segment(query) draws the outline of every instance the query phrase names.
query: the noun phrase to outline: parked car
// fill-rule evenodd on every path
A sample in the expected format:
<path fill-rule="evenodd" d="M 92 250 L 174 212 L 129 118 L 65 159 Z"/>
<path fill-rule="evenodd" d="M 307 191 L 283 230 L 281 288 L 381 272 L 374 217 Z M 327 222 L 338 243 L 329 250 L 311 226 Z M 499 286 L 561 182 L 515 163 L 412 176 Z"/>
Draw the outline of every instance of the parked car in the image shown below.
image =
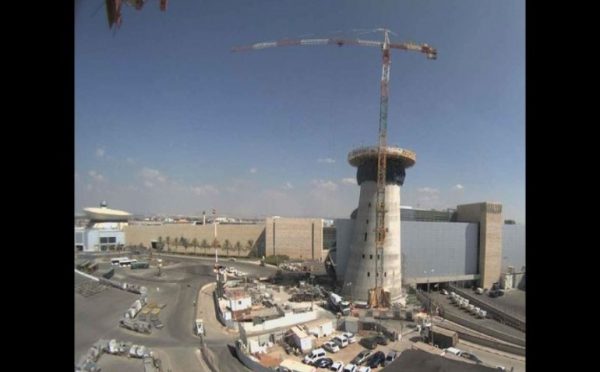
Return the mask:
<path fill-rule="evenodd" d="M 392 350 L 387 355 L 384 362 L 384 366 L 386 366 L 390 364 L 399 356 L 399 352 Z"/>
<path fill-rule="evenodd" d="M 333 364 L 333 360 L 330 358 L 319 358 L 321 359 L 317 359 L 313 364 L 315 367 L 320 368 L 328 368 Z"/>
<path fill-rule="evenodd" d="M 389 341 L 388 341 L 387 337 L 382 334 L 378 334 L 380 335 L 374 336 L 375 341 L 379 344 L 384 345 L 388 345 Z"/>
<path fill-rule="evenodd" d="M 336 336 L 330 341 L 332 341 L 337 344 L 340 348 L 345 348 L 349 343 L 348 338 L 344 337 L 346 336 L 340 335 L 342 336 Z"/>
<path fill-rule="evenodd" d="M 324 349 L 320 348 L 313 350 L 303 358 L 303 363 L 312 365 L 315 361 L 322 358 L 326 356 L 326 353 Z"/>
<path fill-rule="evenodd" d="M 357 372 L 371 372 L 371 368 L 367 366 L 362 366 L 358 368 Z"/>
<path fill-rule="evenodd" d="M 444 352 L 450 353 L 457 356 L 459 356 L 464 352 L 461 350 L 453 347 L 449 347 L 443 350 L 446 351 Z"/>
<path fill-rule="evenodd" d="M 354 334 L 350 332 L 346 332 L 342 334 L 342 335 L 347 338 L 348 342 L 349 343 L 351 344 L 357 342 L 356 338 Z"/>
<path fill-rule="evenodd" d="M 471 353 L 465 352 L 463 352 L 459 355 L 462 357 L 473 361 L 479 364 L 483 363 L 477 356 Z"/>
<path fill-rule="evenodd" d="M 377 351 L 377 352 L 370 356 L 366 363 L 369 367 L 374 368 L 385 365 L 384 364 L 385 358 L 386 358 L 385 353 L 381 351 Z"/>
<path fill-rule="evenodd" d="M 354 364 L 361 365 L 372 353 L 372 351 L 368 350 L 363 350 L 349 363 Z"/>
<path fill-rule="evenodd" d="M 328 341 L 324 343 L 322 347 L 323 348 L 328 351 L 332 353 L 335 353 L 339 351 L 340 349 L 340 347 L 335 342 L 331 341 Z"/>
<path fill-rule="evenodd" d="M 374 350 L 377 346 L 378 344 L 374 337 L 369 337 L 361 339 L 360 344 L 364 347 L 370 350 Z"/>
<path fill-rule="evenodd" d="M 335 361 L 329 368 L 329 370 L 335 372 L 340 372 L 343 370 L 344 366 L 343 362 L 341 361 Z"/>
<path fill-rule="evenodd" d="M 354 363 L 350 363 L 346 365 L 345 365 L 343 369 L 343 372 L 356 372 L 357 370 L 357 365 L 353 364 Z"/>

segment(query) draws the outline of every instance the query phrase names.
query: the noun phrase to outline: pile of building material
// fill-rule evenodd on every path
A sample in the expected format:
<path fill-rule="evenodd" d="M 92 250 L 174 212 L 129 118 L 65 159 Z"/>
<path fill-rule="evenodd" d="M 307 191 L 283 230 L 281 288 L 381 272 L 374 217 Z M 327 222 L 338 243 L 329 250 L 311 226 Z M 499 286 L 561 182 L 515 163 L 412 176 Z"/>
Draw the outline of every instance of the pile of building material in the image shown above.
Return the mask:
<path fill-rule="evenodd" d="M 75 291 L 81 295 L 85 297 L 89 297 L 96 294 L 102 292 L 108 288 L 107 286 L 99 282 L 88 280 L 83 280 L 75 284 Z"/>
<path fill-rule="evenodd" d="M 144 367 L 146 372 L 157 372 L 161 371 L 161 363 L 160 359 L 156 358 L 150 349 L 143 345 L 138 345 L 128 342 L 118 341 L 114 339 L 110 340 L 101 339 L 94 344 L 89 350 L 87 355 L 83 356 L 76 367 L 76 372 L 99 372 L 100 370 L 96 363 L 103 353 L 131 358 L 137 358 L 144 359 Z"/>

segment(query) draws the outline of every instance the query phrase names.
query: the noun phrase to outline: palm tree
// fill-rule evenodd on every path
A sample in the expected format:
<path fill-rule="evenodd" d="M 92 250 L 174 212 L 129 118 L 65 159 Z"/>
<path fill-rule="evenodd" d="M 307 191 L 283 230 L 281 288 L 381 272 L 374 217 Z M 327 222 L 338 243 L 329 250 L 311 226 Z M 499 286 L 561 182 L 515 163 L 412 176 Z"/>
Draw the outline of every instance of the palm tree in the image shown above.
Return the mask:
<path fill-rule="evenodd" d="M 209 245 L 206 239 L 203 239 L 201 243 L 201 247 L 205 248 L 205 252 L 203 253 L 207 254 L 207 249 L 209 246 Z"/>
<path fill-rule="evenodd" d="M 238 257 L 242 256 L 241 255 L 240 253 L 242 245 L 241 245 L 240 241 L 237 241 L 235 245 L 235 249 L 236 247 L 238 251 Z"/>
<path fill-rule="evenodd" d="M 192 245 L 194 248 L 194 255 L 197 255 L 198 240 L 195 237 L 192 241 Z"/>
<path fill-rule="evenodd" d="M 229 256 L 229 249 L 231 246 L 230 242 L 227 238 L 224 242 L 224 246 L 226 249 L 226 255 Z"/>
<path fill-rule="evenodd" d="M 179 244 L 180 244 L 179 239 L 176 237 L 175 236 L 174 242 L 173 242 L 175 246 L 175 251 L 177 252 Z"/>
<path fill-rule="evenodd" d="M 166 244 L 167 244 L 168 252 L 170 252 L 170 242 L 171 240 L 170 236 L 167 236 L 165 240 Z"/>
<path fill-rule="evenodd" d="M 187 248 L 189 244 L 187 240 L 187 239 L 182 236 L 180 239 L 180 242 L 184 248 L 184 252 L 188 251 L 187 250 Z"/>
<path fill-rule="evenodd" d="M 246 251 L 247 249 L 247 251 L 251 251 L 254 245 L 254 241 L 250 239 L 250 240 L 247 241 Z"/>

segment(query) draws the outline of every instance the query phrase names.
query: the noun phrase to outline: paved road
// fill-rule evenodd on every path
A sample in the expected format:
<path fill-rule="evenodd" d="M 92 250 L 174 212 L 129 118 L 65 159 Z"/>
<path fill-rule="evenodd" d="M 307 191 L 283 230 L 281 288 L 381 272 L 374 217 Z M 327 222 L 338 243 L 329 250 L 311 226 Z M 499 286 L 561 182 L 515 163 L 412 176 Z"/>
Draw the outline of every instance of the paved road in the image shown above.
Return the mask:
<path fill-rule="evenodd" d="M 124 268 L 116 268 L 115 279 L 147 286 L 149 300 L 168 304 L 160 313 L 160 318 L 165 326 L 161 329 L 154 329 L 150 335 L 141 334 L 118 327 L 118 321 L 129 306 L 137 299 L 137 295 L 112 288 L 87 298 L 75 293 L 76 332 L 75 362 L 100 338 L 139 343 L 165 354 L 164 366 L 171 368 L 172 372 L 183 371 L 203 371 L 197 356 L 200 341 L 193 333 L 193 321 L 195 317 L 195 308 L 194 304 L 199 289 L 206 284 L 214 281 L 215 276 L 212 270 L 212 260 L 170 256 L 169 260 L 181 263 L 164 268 L 162 278 L 155 277 L 155 269 L 134 271 Z M 214 332 L 208 327 L 207 344 L 218 361 L 220 369 L 224 371 L 249 371 L 236 359 L 229 346 L 238 337 L 218 329 Z M 222 263 L 254 275 L 265 276 L 273 274 L 277 269 L 246 262 L 227 262 Z M 216 320 L 213 307 L 208 317 Z M 212 306 L 212 297 L 208 303 Z"/>
<path fill-rule="evenodd" d="M 491 367 L 502 366 L 510 370 L 511 367 L 514 367 L 514 372 L 525 372 L 525 359 L 521 357 L 515 356 L 508 357 L 508 354 L 504 353 L 498 353 L 489 349 L 473 343 L 463 341 L 459 341 L 455 347 L 457 348 L 474 354 L 481 359 L 484 364 Z"/>
<path fill-rule="evenodd" d="M 503 333 L 515 337 L 525 340 L 525 333 L 507 325 L 498 322 L 498 321 L 491 319 L 480 319 L 451 303 L 447 296 L 443 295 L 439 292 L 431 292 L 430 295 L 433 300 L 438 302 L 444 307 L 444 311 L 451 313 L 454 315 L 480 325 Z"/>

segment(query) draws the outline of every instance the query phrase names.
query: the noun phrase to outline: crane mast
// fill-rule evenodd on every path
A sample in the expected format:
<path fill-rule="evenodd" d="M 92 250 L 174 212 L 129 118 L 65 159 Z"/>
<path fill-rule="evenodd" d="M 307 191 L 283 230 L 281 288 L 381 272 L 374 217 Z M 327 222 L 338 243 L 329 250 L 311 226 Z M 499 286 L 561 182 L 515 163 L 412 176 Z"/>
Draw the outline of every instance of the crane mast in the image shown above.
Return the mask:
<path fill-rule="evenodd" d="M 336 45 L 338 46 L 349 45 L 380 47 L 382 51 L 382 71 L 381 80 L 378 150 L 376 205 L 376 219 L 375 230 L 376 258 L 375 262 L 376 270 L 374 291 L 376 304 L 382 304 L 383 287 L 384 259 L 383 251 L 387 230 L 385 224 L 385 198 L 387 163 L 386 151 L 387 147 L 387 125 L 389 90 L 390 68 L 391 61 L 390 54 L 391 48 L 409 51 L 417 51 L 426 55 L 428 59 L 437 59 L 437 51 L 426 44 L 402 43 L 390 43 L 389 37 L 390 29 L 376 29 L 384 32 L 384 42 L 370 40 L 326 38 L 320 39 L 306 39 L 296 40 L 290 39 L 268 42 L 263 42 L 241 47 L 234 47 L 232 51 L 239 52 L 243 51 L 258 50 L 274 47 L 295 46 Z"/>
<path fill-rule="evenodd" d="M 381 297 L 381 290 L 383 286 L 383 251 L 386 234 L 385 219 L 385 190 L 386 184 L 387 162 L 386 150 L 387 144 L 387 123 L 389 92 L 389 85 L 390 67 L 391 61 L 390 56 L 389 39 L 388 30 L 384 30 L 384 42 L 382 46 L 382 70 L 381 81 L 380 104 L 379 130 L 378 153 L 377 181 L 376 204 L 376 222 L 375 226 L 376 234 L 376 273 L 375 278 L 376 282 L 375 289 L 377 298 Z"/>

